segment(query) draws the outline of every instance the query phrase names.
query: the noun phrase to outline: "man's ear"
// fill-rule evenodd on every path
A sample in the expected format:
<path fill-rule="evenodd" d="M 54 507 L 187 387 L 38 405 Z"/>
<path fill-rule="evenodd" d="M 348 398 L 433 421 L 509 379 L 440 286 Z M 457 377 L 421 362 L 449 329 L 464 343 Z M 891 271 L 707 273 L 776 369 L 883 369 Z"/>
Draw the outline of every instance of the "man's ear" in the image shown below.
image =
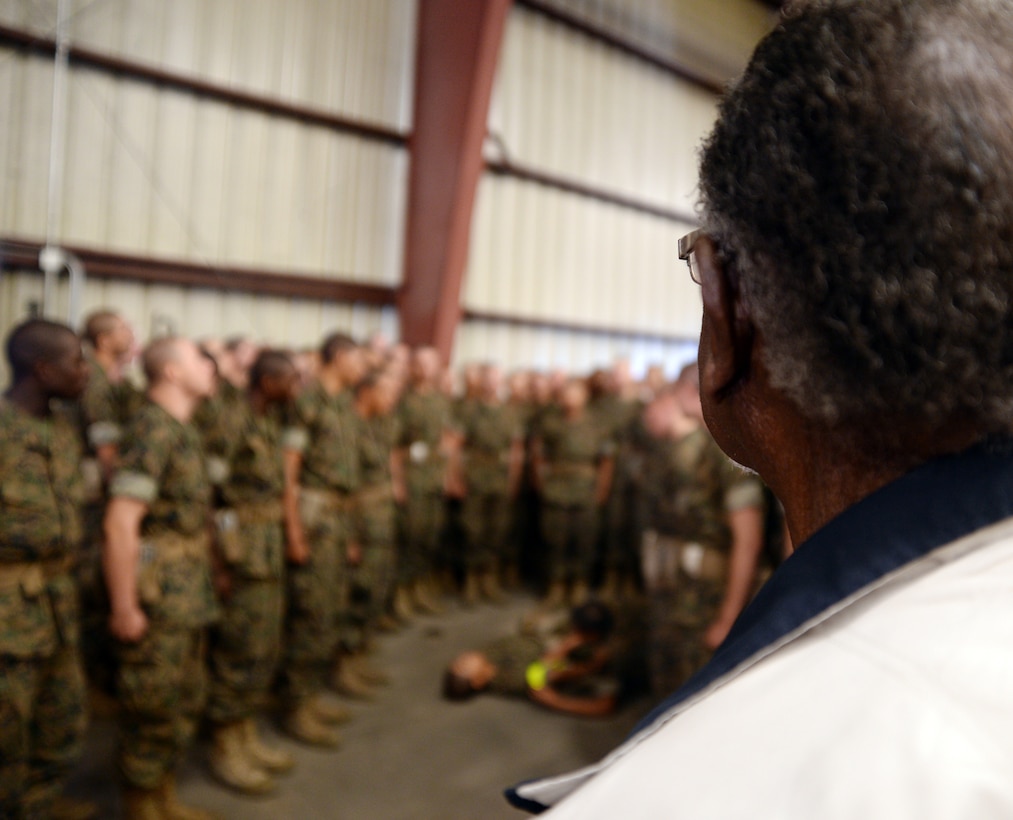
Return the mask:
<path fill-rule="evenodd" d="M 696 242 L 694 252 L 700 276 L 704 315 L 702 333 L 708 338 L 701 340 L 709 349 L 707 382 L 715 393 L 724 392 L 749 375 L 753 340 L 753 326 L 745 312 L 737 305 L 738 293 L 719 257 L 716 247 L 709 236 L 703 235 Z"/>

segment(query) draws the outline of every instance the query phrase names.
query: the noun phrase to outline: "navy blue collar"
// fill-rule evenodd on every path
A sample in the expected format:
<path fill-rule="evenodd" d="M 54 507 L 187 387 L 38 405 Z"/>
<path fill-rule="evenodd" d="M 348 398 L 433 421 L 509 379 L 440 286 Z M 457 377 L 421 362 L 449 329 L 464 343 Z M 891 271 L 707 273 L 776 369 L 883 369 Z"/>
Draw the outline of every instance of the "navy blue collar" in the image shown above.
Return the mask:
<path fill-rule="evenodd" d="M 705 667 L 655 709 L 634 729 L 634 735 L 650 726 L 677 706 L 835 605 L 888 574 L 961 537 L 1013 516 L 1013 442 L 1005 439 L 975 446 L 961 454 L 932 460 L 861 500 L 816 532 L 786 560 L 740 616 L 728 636 Z M 537 812 L 547 808 L 517 794 L 513 788 L 506 795 L 515 806 Z"/>

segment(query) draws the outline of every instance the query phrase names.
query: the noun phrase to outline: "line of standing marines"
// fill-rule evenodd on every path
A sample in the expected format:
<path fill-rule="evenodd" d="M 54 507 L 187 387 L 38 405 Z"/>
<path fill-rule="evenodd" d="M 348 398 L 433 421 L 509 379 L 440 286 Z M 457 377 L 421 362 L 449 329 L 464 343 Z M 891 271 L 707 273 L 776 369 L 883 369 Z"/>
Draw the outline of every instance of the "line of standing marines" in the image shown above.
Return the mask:
<path fill-rule="evenodd" d="M 146 819 L 214 817 L 177 799 L 173 773 L 203 719 L 212 725 L 211 767 L 218 780 L 246 794 L 269 792 L 295 761 L 258 734 L 258 718 L 271 703 L 286 734 L 302 743 L 335 748 L 348 711 L 324 689 L 367 700 L 388 677 L 368 660 L 377 635 L 421 613 L 439 614 L 452 591 L 466 606 L 499 599 L 524 576 L 542 583 L 542 610 L 583 602 L 592 594 L 630 600 L 645 593 L 651 687 L 662 696 L 693 671 L 721 640 L 754 588 L 764 524 L 762 487 L 721 456 L 699 421 L 693 369 L 643 402 L 623 398 L 622 378 L 604 372 L 589 380 L 511 375 L 509 400 L 494 364 L 466 368 L 464 397 L 451 396 L 435 350 L 380 354 L 339 333 L 326 338 L 316 355 L 209 342 L 202 347 L 180 336 L 155 339 L 140 358 L 148 389 L 141 395 L 123 375 L 135 351 L 131 326 L 113 310 L 89 316 L 81 339 L 68 327 L 43 320 L 24 321 L 6 339 L 12 383 L 0 401 L 0 810 L 4 817 L 90 817 L 95 808 L 62 796 L 63 780 L 79 754 L 86 723 L 86 670 L 94 688 L 115 693 L 120 731 L 118 758 L 125 817 Z"/>

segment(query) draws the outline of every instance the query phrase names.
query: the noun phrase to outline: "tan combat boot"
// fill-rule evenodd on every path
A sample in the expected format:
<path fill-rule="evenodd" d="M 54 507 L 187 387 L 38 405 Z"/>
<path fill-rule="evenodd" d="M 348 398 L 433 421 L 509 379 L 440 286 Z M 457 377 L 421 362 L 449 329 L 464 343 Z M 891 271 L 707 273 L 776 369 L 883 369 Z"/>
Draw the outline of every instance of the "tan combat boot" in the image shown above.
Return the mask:
<path fill-rule="evenodd" d="M 288 714 L 284 723 L 285 730 L 291 737 L 305 744 L 326 748 L 336 748 L 340 743 L 340 737 L 334 729 L 322 723 L 312 707 L 311 703 L 307 701 Z"/>
<path fill-rule="evenodd" d="M 344 655 L 340 660 L 331 680 L 332 688 L 341 695 L 355 700 L 371 701 L 375 699 L 375 693 L 366 681 L 359 677 L 354 667 L 354 663 L 350 661 L 350 656 Z"/>
<path fill-rule="evenodd" d="M 352 714 L 345 706 L 327 701 L 323 696 L 319 695 L 310 700 L 310 705 L 312 710 L 320 722 L 329 725 L 337 725 L 349 722 L 352 718 Z"/>
<path fill-rule="evenodd" d="M 162 809 L 163 798 L 160 790 L 156 789 L 151 790 L 134 788 L 130 787 L 124 790 L 122 799 L 124 820 L 166 820 L 167 816 Z"/>
<path fill-rule="evenodd" d="M 349 656 L 347 660 L 351 663 L 354 675 L 361 681 L 370 686 L 384 686 L 390 684 L 390 676 L 382 670 L 371 664 L 363 654 L 359 653 Z"/>
<path fill-rule="evenodd" d="M 487 570 L 482 574 L 480 582 L 481 591 L 484 598 L 491 603 L 500 604 L 506 602 L 506 597 L 503 593 L 499 584 L 497 572 L 494 570 Z"/>
<path fill-rule="evenodd" d="M 462 594 L 462 604 L 469 608 L 473 607 L 478 603 L 480 595 L 480 584 L 478 574 L 473 570 L 468 570 L 465 580 L 464 588 Z"/>
<path fill-rule="evenodd" d="M 283 774 L 291 771 L 295 764 L 294 758 L 284 750 L 274 747 L 267 746 L 260 737 L 255 720 L 252 718 L 248 718 L 242 722 L 242 735 L 246 753 L 253 761 L 268 772 L 274 774 Z"/>
<path fill-rule="evenodd" d="M 235 722 L 216 726 L 213 733 L 213 743 L 210 758 L 211 771 L 220 782 L 233 789 L 247 795 L 262 795 L 274 790 L 277 785 L 265 769 L 261 768 L 247 751 L 246 736 L 242 722 Z"/>
<path fill-rule="evenodd" d="M 412 599 L 415 607 L 420 613 L 436 615 L 444 613 L 445 609 L 438 601 L 432 593 L 433 588 L 426 579 L 420 579 L 413 584 L 412 589 Z"/>
<path fill-rule="evenodd" d="M 224 820 L 223 816 L 211 811 L 189 806 L 178 801 L 174 775 L 170 774 L 163 781 L 159 790 L 160 804 L 160 817 L 164 820 Z"/>
<path fill-rule="evenodd" d="M 409 591 L 405 585 L 398 585 L 395 591 L 392 608 L 394 616 L 403 623 L 410 623 L 416 614 L 413 608 Z"/>

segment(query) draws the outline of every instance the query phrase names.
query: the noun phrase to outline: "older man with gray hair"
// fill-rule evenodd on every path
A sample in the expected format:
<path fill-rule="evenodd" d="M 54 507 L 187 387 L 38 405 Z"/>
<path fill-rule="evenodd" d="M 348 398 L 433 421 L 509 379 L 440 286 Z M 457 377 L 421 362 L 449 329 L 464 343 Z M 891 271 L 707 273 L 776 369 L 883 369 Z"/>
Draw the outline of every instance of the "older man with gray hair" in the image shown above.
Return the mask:
<path fill-rule="evenodd" d="M 655 710 L 628 741 L 595 767 L 513 789 L 514 801 L 535 811 L 553 805 L 552 817 L 781 818 L 1007 818 L 1013 815 L 1013 446 L 1013 7 L 1009 0 L 821 0 L 791 6 L 780 24 L 759 46 L 746 72 L 728 94 L 701 157 L 702 231 L 681 246 L 703 298 L 700 364 L 703 409 L 714 438 L 732 458 L 757 470 L 783 501 L 795 551 L 745 611 L 707 667 Z"/>

